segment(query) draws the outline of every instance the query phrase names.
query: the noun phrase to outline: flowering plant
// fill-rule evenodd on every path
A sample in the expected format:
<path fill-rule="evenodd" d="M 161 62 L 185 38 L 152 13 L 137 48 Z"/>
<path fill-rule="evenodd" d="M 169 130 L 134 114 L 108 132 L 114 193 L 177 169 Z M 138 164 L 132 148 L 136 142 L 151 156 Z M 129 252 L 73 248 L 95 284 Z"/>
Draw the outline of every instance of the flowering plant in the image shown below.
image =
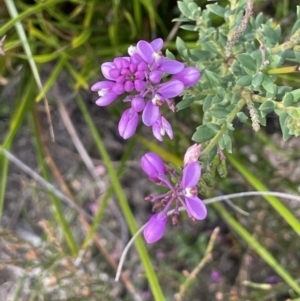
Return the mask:
<path fill-rule="evenodd" d="M 162 114 L 160 109 L 164 103 L 174 112 L 184 109 L 193 104 L 202 107 L 203 118 L 192 137 L 200 151 L 190 163 L 185 161 L 181 183 L 178 174 L 175 170 L 166 168 L 158 154 L 148 153 L 143 156 L 141 161 L 142 167 L 151 180 L 170 189 L 168 193 L 160 195 L 151 195 L 145 199 L 155 202 L 154 211 L 159 207 L 165 207 L 162 211 L 153 215 L 144 231 L 145 238 L 150 243 L 162 238 L 167 222 L 167 212 L 174 201 L 173 224 L 177 224 L 178 216 L 178 205 L 182 204 L 192 219 L 204 219 L 206 215 L 206 208 L 198 197 L 196 186 L 199 181 L 201 168 L 198 159 L 202 148 L 200 160 L 205 169 L 203 179 L 209 186 L 212 180 L 210 169 L 211 162 L 217 160 L 216 166 L 221 178 L 226 176 L 226 163 L 223 151 L 232 152 L 232 136 L 234 131 L 233 120 L 237 117 L 242 123 L 248 120 L 244 107 L 248 108 L 253 130 L 258 131 L 266 122 L 266 115 L 273 111 L 278 115 L 284 139 L 300 134 L 299 125 L 300 112 L 296 105 L 300 98 L 300 89 L 294 90 L 287 86 L 279 86 L 275 83 L 277 74 L 297 67 L 283 67 L 295 59 L 300 64 L 299 49 L 297 45 L 300 39 L 300 7 L 296 7 L 298 20 L 293 27 L 290 39 L 280 44 L 280 25 L 274 26 L 271 19 L 264 23 L 262 13 L 252 19 L 253 0 L 234 2 L 224 7 L 216 3 L 206 5 L 206 9 L 202 10 L 191 0 L 178 1 L 178 6 L 183 16 L 175 20 L 182 23 L 182 28 L 199 34 L 196 48 L 190 50 L 181 38 L 177 37 L 176 43 L 178 51 L 185 63 L 178 62 L 170 51 L 166 57 L 162 54 L 163 40 L 159 38 L 149 43 L 143 40 L 128 49 L 128 56 L 115 58 L 112 62 L 102 64 L 101 69 L 106 80 L 98 82 L 92 86 L 92 91 L 97 91 L 100 97 L 95 103 L 100 106 L 109 105 L 122 95 L 124 103 L 130 103 L 131 107 L 125 110 L 119 122 L 119 134 L 125 139 L 132 137 L 136 131 L 140 114 L 144 125 L 152 128 L 153 135 L 161 142 L 166 133 L 172 140 L 174 135 L 172 126 Z M 224 23 L 217 28 L 213 26 L 212 17 L 216 15 L 224 19 Z M 175 105 L 173 98 L 182 95 L 182 100 Z M 176 179 L 175 186 L 168 179 L 167 174 Z"/>

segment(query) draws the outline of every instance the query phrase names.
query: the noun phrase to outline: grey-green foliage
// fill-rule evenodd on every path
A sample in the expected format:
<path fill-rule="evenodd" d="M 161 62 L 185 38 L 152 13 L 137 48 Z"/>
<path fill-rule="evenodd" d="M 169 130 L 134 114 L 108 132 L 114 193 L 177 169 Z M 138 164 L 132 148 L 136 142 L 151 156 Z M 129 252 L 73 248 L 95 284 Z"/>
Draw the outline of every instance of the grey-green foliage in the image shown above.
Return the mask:
<path fill-rule="evenodd" d="M 223 7 L 217 3 L 208 4 L 205 9 L 200 9 L 193 0 L 184 0 L 177 3 L 183 16 L 180 20 L 182 29 L 197 32 L 199 36 L 195 49 L 189 49 L 183 40 L 178 37 L 176 41 L 177 48 L 184 61 L 189 65 L 193 65 L 200 69 L 202 74 L 200 82 L 186 92 L 182 100 L 177 106 L 180 111 L 193 103 L 202 106 L 204 116 L 192 139 L 202 143 L 211 143 L 210 151 L 216 145 L 231 152 L 232 148 L 231 137 L 234 130 L 232 122 L 236 115 L 241 122 L 247 122 L 249 114 L 246 109 L 246 105 L 251 108 L 251 121 L 256 120 L 263 125 L 267 114 L 274 111 L 279 117 L 284 139 L 288 139 L 292 135 L 300 135 L 300 111 L 297 107 L 300 99 L 300 89 L 292 91 L 292 87 L 276 85 L 277 75 L 285 72 L 282 67 L 300 63 L 300 37 L 300 6 L 297 7 L 297 18 L 291 32 L 289 40 L 285 41 L 281 34 L 281 27 L 271 19 L 266 20 L 262 13 L 245 21 L 247 1 L 240 1 L 234 6 L 234 1 L 229 5 Z M 213 21 L 217 16 L 225 21 L 219 26 L 214 28 Z"/>

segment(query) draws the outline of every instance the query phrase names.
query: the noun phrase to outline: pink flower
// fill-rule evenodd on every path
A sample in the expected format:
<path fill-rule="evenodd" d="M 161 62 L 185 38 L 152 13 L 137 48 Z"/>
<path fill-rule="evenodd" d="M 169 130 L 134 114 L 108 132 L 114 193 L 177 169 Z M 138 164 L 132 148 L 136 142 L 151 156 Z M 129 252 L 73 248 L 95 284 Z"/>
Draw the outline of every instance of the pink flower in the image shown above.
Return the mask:
<path fill-rule="evenodd" d="M 143 40 L 139 41 L 136 46 L 130 46 L 128 50 L 129 56 L 121 57 L 117 57 L 111 62 L 106 62 L 101 65 L 101 71 L 106 80 L 98 82 L 91 87 L 92 91 L 97 91 L 100 97 L 96 101 L 97 106 L 106 106 L 112 103 L 122 94 L 127 93 L 124 102 L 131 102 L 131 111 L 126 110 L 123 115 L 119 123 L 119 131 L 121 136 L 126 140 L 135 133 L 138 122 L 138 116 L 133 111 L 142 115 L 142 120 L 145 125 L 151 127 L 156 138 L 162 141 L 165 133 L 172 139 L 173 133 L 171 126 L 161 115 L 160 111 L 160 107 L 166 102 L 169 108 L 174 112 L 175 105 L 171 99 L 181 94 L 186 84 L 195 81 L 197 75 L 196 69 L 192 67 L 184 68 L 184 64 L 176 60 L 168 59 L 162 54 L 163 40 L 159 38 L 149 43 Z M 173 75 L 173 78 L 166 80 L 168 75 Z M 174 77 L 179 73 L 178 80 Z"/>
<path fill-rule="evenodd" d="M 172 220 L 174 225 L 178 223 L 179 207 L 180 204 L 184 206 L 190 218 L 194 220 L 203 220 L 207 215 L 207 210 L 204 204 L 200 198 L 198 198 L 197 185 L 201 175 L 201 168 L 199 162 L 189 162 L 184 168 L 182 174 L 182 179 L 179 184 L 180 177 L 175 170 L 166 168 L 161 158 L 156 153 L 146 153 L 141 160 L 142 169 L 146 172 L 150 179 L 156 182 L 156 183 L 169 189 L 168 192 L 158 195 L 151 195 L 145 198 L 155 203 L 154 208 L 155 209 L 163 207 L 162 211 L 152 216 L 144 231 L 145 240 L 150 243 L 159 240 L 163 235 L 167 221 L 167 213 L 173 203 L 175 203 Z M 177 184 L 173 184 L 173 182 L 169 181 L 167 174 L 169 174 L 173 179 L 177 180 Z"/>

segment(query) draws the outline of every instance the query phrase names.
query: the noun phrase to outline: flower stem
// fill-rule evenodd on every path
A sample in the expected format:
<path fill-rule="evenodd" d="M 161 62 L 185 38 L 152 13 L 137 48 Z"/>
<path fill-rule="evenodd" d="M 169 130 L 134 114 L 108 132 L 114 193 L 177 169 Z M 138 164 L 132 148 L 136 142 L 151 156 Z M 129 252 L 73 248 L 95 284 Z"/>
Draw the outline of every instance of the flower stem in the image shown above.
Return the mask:
<path fill-rule="evenodd" d="M 239 100 L 239 101 L 235 107 L 231 112 L 226 119 L 225 123 L 224 123 L 219 131 L 214 137 L 215 138 L 211 139 L 209 143 L 204 150 L 201 155 L 201 156 L 208 155 L 217 144 L 219 140 L 225 132 L 227 129 L 227 122 L 231 123 L 235 117 L 238 112 L 242 109 L 246 102 L 247 101 L 243 98 Z"/>

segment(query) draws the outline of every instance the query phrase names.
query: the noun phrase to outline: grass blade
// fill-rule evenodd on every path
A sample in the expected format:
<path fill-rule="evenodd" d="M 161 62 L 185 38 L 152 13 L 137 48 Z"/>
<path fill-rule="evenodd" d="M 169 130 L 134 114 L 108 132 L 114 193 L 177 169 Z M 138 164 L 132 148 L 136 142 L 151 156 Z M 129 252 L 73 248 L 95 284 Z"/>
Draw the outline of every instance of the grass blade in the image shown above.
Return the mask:
<path fill-rule="evenodd" d="M 296 293 L 300 295 L 300 288 L 296 281 L 293 278 L 284 268 L 272 255 L 269 251 L 262 246 L 248 231 L 233 218 L 231 217 L 221 204 L 215 203 L 214 202 L 213 206 L 227 223 L 236 231 L 263 260 L 289 285 Z"/>
<path fill-rule="evenodd" d="M 127 201 L 124 194 L 117 174 L 114 168 L 107 152 L 102 141 L 97 128 L 96 128 L 83 101 L 79 95 L 77 95 L 76 98 L 77 103 L 82 113 L 84 118 L 87 123 L 93 137 L 97 148 L 103 160 L 106 167 L 111 180 L 112 185 L 116 195 L 119 201 L 120 206 L 125 217 L 126 222 L 129 228 L 132 235 L 138 230 L 135 220 Z M 153 294 L 155 300 L 160 301 L 165 300 L 155 272 L 152 265 L 147 250 L 140 236 L 135 241 L 136 246 L 145 270 L 147 278 Z"/>
<path fill-rule="evenodd" d="M 300 234 L 300 224 L 298 220 L 297 219 L 287 207 L 277 198 L 273 196 L 269 196 L 265 195 L 266 196 L 263 196 L 269 203 L 284 219 L 299 236 Z M 245 178 L 257 191 L 269 191 L 269 189 L 254 175 L 242 164 L 239 162 L 237 158 L 229 154 L 226 155 L 226 156 L 230 162 Z"/>

